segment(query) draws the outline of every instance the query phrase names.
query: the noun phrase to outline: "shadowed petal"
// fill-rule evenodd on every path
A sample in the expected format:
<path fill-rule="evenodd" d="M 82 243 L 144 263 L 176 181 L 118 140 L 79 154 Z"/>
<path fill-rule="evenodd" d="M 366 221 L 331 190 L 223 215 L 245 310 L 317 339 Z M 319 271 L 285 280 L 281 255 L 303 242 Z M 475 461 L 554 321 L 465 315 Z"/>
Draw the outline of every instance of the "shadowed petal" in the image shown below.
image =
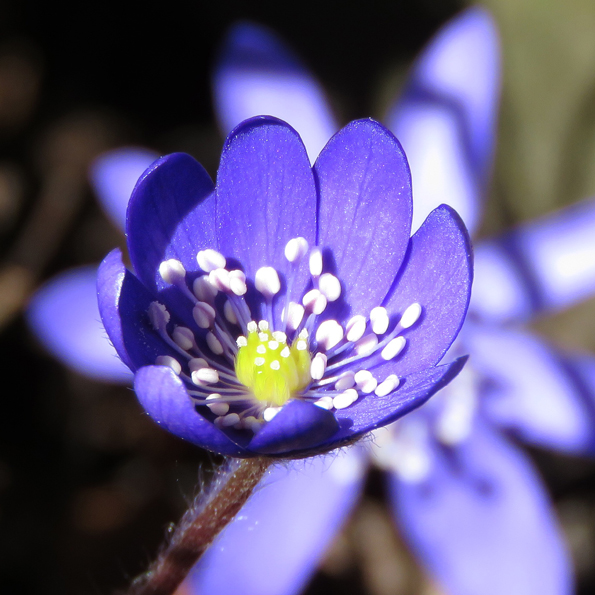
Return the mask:
<path fill-rule="evenodd" d="M 244 120 L 257 115 L 269 115 L 281 118 L 297 130 L 304 142 L 312 163 L 337 128 L 320 86 L 289 47 L 269 29 L 252 23 L 242 22 L 231 27 L 221 49 L 214 71 L 213 88 L 216 110 L 221 127 L 226 135 L 237 125 Z"/>
<path fill-rule="evenodd" d="M 97 301 L 97 268 L 92 266 L 68 270 L 53 278 L 34 294 L 28 306 L 26 316 L 32 330 L 50 352 L 68 366 L 80 373 L 100 381 L 130 383 L 133 375 L 119 358 L 115 350 L 108 339 L 100 318 Z"/>
<path fill-rule="evenodd" d="M 584 382 L 589 376 L 583 377 L 572 365 L 572 358 L 567 358 L 529 334 L 511 330 L 502 331 L 478 326 L 466 327 L 466 344 L 473 356 L 474 369 L 486 380 L 482 405 L 491 421 L 529 442 L 541 446 L 574 453 L 595 452 L 595 376 L 590 376 L 590 382 Z M 595 366 L 595 359 L 585 357 L 581 360 L 576 359 L 578 366 L 582 360 L 587 367 L 590 360 Z"/>
<path fill-rule="evenodd" d="M 196 411 L 191 399 L 188 395 L 182 381 L 171 369 L 165 366 L 149 366 L 141 368 L 135 375 L 134 389 L 141 405 L 157 424 L 173 434 L 198 446 L 227 456 L 247 456 L 244 450 L 235 444 L 222 432 Z"/>
<path fill-rule="evenodd" d="M 321 456 L 303 461 L 295 461 L 288 465 L 274 467 L 259 485 L 240 513 L 216 540 L 203 557 L 186 583 L 193 595 L 296 595 L 303 590 L 330 543 L 348 517 L 361 492 L 365 468 L 361 449 L 354 447 L 333 456 Z"/>
<path fill-rule="evenodd" d="M 390 477 L 391 499 L 396 521 L 417 557 L 445 591 L 452 595 L 567 595 L 572 593 L 571 563 L 559 528 L 544 488 L 525 456 L 487 427 L 478 424 L 466 442 L 454 450 L 436 451 L 429 476 L 422 483 L 404 483 L 392 473 Z"/>
<path fill-rule="evenodd" d="M 595 294 L 595 199 L 589 199 L 513 230 L 499 237 L 479 244 L 476 248 L 476 274 L 470 311 L 486 320 L 495 321 L 526 320 L 542 311 L 561 310 Z"/>
<path fill-rule="evenodd" d="M 99 156 L 92 164 L 90 170 L 90 181 L 102 207 L 116 225 L 124 231 L 125 227 L 127 206 L 136 183 L 145 170 L 160 156 L 146 148 L 126 147 L 106 152 Z"/>
<path fill-rule="evenodd" d="M 414 214 L 413 229 L 417 229 L 429 212 L 442 203 L 450 204 L 458 211 L 471 232 L 476 229 L 481 209 L 481 202 L 491 169 L 495 142 L 497 111 L 500 86 L 500 67 L 498 34 L 492 17 L 485 9 L 477 7 L 465 11 L 440 30 L 420 57 L 413 70 L 403 96 L 387 118 L 388 125 L 403 145 L 411 167 L 414 183 Z"/>
<path fill-rule="evenodd" d="M 468 306 L 472 277 L 472 250 L 467 232 L 459 216 L 448 205 L 442 205 L 433 211 L 411 240 L 411 246 L 403 266 L 401 274 L 385 305 L 389 313 L 400 315 L 413 303 L 419 303 L 423 311 L 420 318 L 411 328 L 400 333 L 408 340 L 405 349 L 394 361 L 395 373 L 399 376 L 404 376 L 437 363 L 449 347 L 461 328 Z"/>
<path fill-rule="evenodd" d="M 318 181 L 320 196 L 318 243 L 322 248 L 331 248 L 337 274 L 343 282 L 346 298 L 351 307 L 351 314 L 368 314 L 371 309 L 382 302 L 401 264 L 409 241 L 411 218 L 411 180 L 406 158 L 398 142 L 391 133 L 372 119 L 352 122 L 335 135 L 319 156 L 314 168 Z"/>

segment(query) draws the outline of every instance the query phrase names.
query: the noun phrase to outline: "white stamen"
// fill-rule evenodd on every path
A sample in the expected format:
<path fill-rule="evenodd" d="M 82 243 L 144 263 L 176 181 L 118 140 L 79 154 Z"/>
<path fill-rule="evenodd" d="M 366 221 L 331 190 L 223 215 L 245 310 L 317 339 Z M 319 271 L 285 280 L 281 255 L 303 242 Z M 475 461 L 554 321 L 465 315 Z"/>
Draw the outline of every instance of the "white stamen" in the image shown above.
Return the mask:
<path fill-rule="evenodd" d="M 207 302 L 211 303 L 217 294 L 218 290 L 209 280 L 208 275 L 204 275 L 195 279 L 193 286 L 193 293 L 200 301 Z"/>
<path fill-rule="evenodd" d="M 275 340 L 281 344 L 285 344 L 287 341 L 287 337 L 285 333 L 281 331 L 275 331 L 271 334 Z"/>
<path fill-rule="evenodd" d="M 209 367 L 209 366 L 206 360 L 202 358 L 193 358 L 188 362 L 188 366 L 191 372 L 193 372 L 202 368 L 206 368 Z"/>
<path fill-rule="evenodd" d="M 209 304 L 205 302 L 197 302 L 193 309 L 193 317 L 195 321 L 200 328 L 206 329 L 211 327 L 216 317 L 216 312 L 214 308 Z"/>
<path fill-rule="evenodd" d="M 255 366 L 257 366 L 259 367 L 264 365 L 266 360 L 262 357 L 256 357 L 254 361 Z"/>
<path fill-rule="evenodd" d="M 371 354 L 376 348 L 378 344 L 378 340 L 376 334 L 369 334 L 359 339 L 355 344 L 355 350 L 358 355 L 363 356 Z"/>
<path fill-rule="evenodd" d="M 178 326 L 174 330 L 172 337 L 175 343 L 182 349 L 186 351 L 190 350 L 194 346 L 195 340 L 193 332 L 187 327 Z"/>
<path fill-rule="evenodd" d="M 280 356 L 284 358 L 288 358 L 290 356 L 291 352 L 289 347 L 287 346 L 280 352 Z"/>
<path fill-rule="evenodd" d="M 287 310 L 287 326 L 290 331 L 297 330 L 303 318 L 304 314 L 304 308 L 301 304 L 294 302 L 289 302 Z"/>
<path fill-rule="evenodd" d="M 257 346 L 256 351 L 258 354 L 262 355 L 266 354 L 267 351 L 266 346 L 261 344 Z"/>
<path fill-rule="evenodd" d="M 299 351 L 303 351 L 307 349 L 308 345 L 307 341 L 301 339 L 297 341 L 296 346 L 297 350 Z"/>
<path fill-rule="evenodd" d="M 259 327 L 260 331 L 265 332 L 269 330 L 269 324 L 267 320 L 260 320 L 258 324 L 258 329 Z M 265 339 L 261 339 L 261 340 L 266 341 L 266 337 Z"/>
<path fill-rule="evenodd" d="M 333 399 L 329 396 L 325 396 L 314 402 L 314 406 L 315 405 L 326 410 L 329 410 L 333 408 Z"/>
<path fill-rule="evenodd" d="M 270 299 L 280 291 L 280 280 L 277 271 L 271 267 L 261 267 L 256 271 L 255 278 L 255 288 L 268 299 Z"/>
<path fill-rule="evenodd" d="M 346 330 L 347 332 L 346 337 L 348 341 L 353 342 L 358 341 L 363 335 L 365 331 L 366 327 L 366 321 L 365 317 L 360 315 L 356 315 L 349 320 L 346 326 Z"/>
<path fill-rule="evenodd" d="M 226 265 L 226 260 L 224 256 L 218 252 L 212 249 L 208 249 L 197 252 L 197 261 L 200 268 L 206 272 L 210 273 L 212 271 L 219 268 L 224 268 Z"/>
<path fill-rule="evenodd" d="M 347 389 L 352 388 L 355 384 L 354 375 L 354 371 L 347 371 L 340 375 L 338 379 L 335 383 L 335 389 L 338 391 L 343 391 Z"/>
<path fill-rule="evenodd" d="M 165 306 L 157 302 L 152 302 L 149 306 L 148 310 L 148 314 L 151 324 L 155 330 L 165 330 L 165 328 L 170 319 L 170 315 Z"/>
<path fill-rule="evenodd" d="M 279 370 L 280 368 L 280 362 L 277 360 L 273 360 L 270 364 L 270 368 L 273 370 Z"/>
<path fill-rule="evenodd" d="M 264 420 L 267 422 L 271 421 L 278 413 L 281 409 L 281 407 L 269 407 L 264 410 L 263 415 Z"/>
<path fill-rule="evenodd" d="M 223 292 L 227 292 L 231 291 L 230 282 L 230 272 L 223 268 L 217 268 L 210 271 L 208 277 L 210 283 L 218 290 Z"/>
<path fill-rule="evenodd" d="M 370 371 L 366 370 L 360 370 L 355 374 L 354 379 L 358 389 L 362 391 L 363 393 L 368 394 L 374 391 L 377 387 L 378 383 Z"/>
<path fill-rule="evenodd" d="M 206 405 L 214 415 L 218 416 L 223 416 L 227 414 L 229 410 L 229 404 L 222 402 L 217 402 L 215 403 L 210 403 Z"/>
<path fill-rule="evenodd" d="M 254 433 L 257 433 L 261 428 L 261 422 L 253 416 L 248 416 L 243 419 L 243 424 L 245 428 L 250 430 Z"/>
<path fill-rule="evenodd" d="M 219 376 L 218 371 L 212 368 L 207 367 L 196 370 L 192 372 L 191 376 L 193 383 L 199 386 L 214 384 L 219 381 Z"/>
<path fill-rule="evenodd" d="M 358 397 L 358 392 L 354 389 L 347 389 L 347 390 L 333 398 L 333 406 L 337 409 L 343 409 L 348 407 L 356 401 Z"/>
<path fill-rule="evenodd" d="M 321 275 L 323 263 L 322 258 L 322 253 L 320 249 L 315 247 L 311 251 L 309 259 L 309 269 L 312 276 L 317 277 Z"/>
<path fill-rule="evenodd" d="M 230 427 L 234 425 L 240 421 L 240 416 L 236 413 L 232 413 L 221 417 L 217 417 L 215 421 L 216 424 L 221 427 Z"/>
<path fill-rule="evenodd" d="M 304 295 L 302 299 L 302 303 L 306 309 L 317 315 L 321 314 L 326 307 L 327 303 L 327 299 L 320 291 L 316 289 L 312 289 Z"/>
<path fill-rule="evenodd" d="M 372 327 L 373 332 L 378 335 L 384 334 L 387 330 L 389 325 L 389 317 L 387 311 L 384 307 L 377 307 L 373 308 L 370 314 L 370 319 Z"/>
<path fill-rule="evenodd" d="M 269 349 L 274 351 L 274 350 L 278 349 L 279 345 L 278 341 L 272 340 L 268 342 L 268 347 Z"/>
<path fill-rule="evenodd" d="M 214 354 L 219 355 L 223 354 L 224 350 L 221 343 L 217 338 L 212 332 L 208 332 L 206 336 L 206 340 L 207 344 L 210 349 Z"/>
<path fill-rule="evenodd" d="M 285 248 L 285 256 L 288 261 L 292 263 L 301 260 L 308 250 L 308 242 L 302 237 L 297 237 L 288 241 Z"/>
<path fill-rule="evenodd" d="M 316 354 L 311 363 L 311 367 L 310 374 L 313 380 L 320 380 L 324 375 L 326 369 L 327 363 L 327 356 L 320 352 Z"/>
<path fill-rule="evenodd" d="M 236 344 L 238 347 L 239 348 L 247 346 L 247 339 L 245 336 L 241 335 L 236 340 Z"/>
<path fill-rule="evenodd" d="M 174 358 L 170 356 L 164 355 L 166 356 L 158 356 L 155 361 L 156 365 L 166 366 L 171 368 L 177 376 L 181 373 L 181 366 L 179 362 Z"/>
<path fill-rule="evenodd" d="M 406 338 L 399 336 L 389 342 L 384 348 L 381 353 L 381 357 L 385 360 L 390 360 L 397 356 L 401 352 L 405 346 L 406 342 Z"/>
<path fill-rule="evenodd" d="M 231 291 L 236 295 L 239 296 L 245 295 L 247 291 L 246 277 L 243 271 L 239 270 L 232 270 L 229 274 L 229 283 Z"/>
<path fill-rule="evenodd" d="M 247 325 L 247 330 L 250 332 L 255 332 L 258 330 L 258 326 L 256 322 L 254 321 L 250 321 Z"/>
<path fill-rule="evenodd" d="M 341 285 L 339 279 L 333 275 L 329 273 L 325 273 L 320 276 L 319 283 L 319 288 L 322 293 L 327 299 L 330 302 L 336 301 L 340 297 L 341 293 Z"/>
<path fill-rule="evenodd" d="M 341 325 L 336 321 L 332 319 L 324 321 L 319 325 L 315 336 L 320 348 L 327 351 L 337 345 L 343 338 L 344 331 Z"/>
<path fill-rule="evenodd" d="M 223 308 L 223 312 L 226 320 L 230 323 L 234 325 L 238 325 L 238 321 L 235 312 L 231 303 L 228 299 L 224 304 Z"/>
<path fill-rule="evenodd" d="M 422 306 L 418 303 L 413 303 L 406 309 L 401 318 L 399 323 L 402 328 L 406 329 L 411 327 L 419 318 L 422 312 Z"/>
<path fill-rule="evenodd" d="M 160 263 L 159 269 L 159 273 L 161 277 L 166 283 L 174 285 L 174 284 L 185 281 L 186 270 L 181 262 L 176 259 L 169 259 Z"/>
<path fill-rule="evenodd" d="M 261 332 L 257 335 L 259 335 L 259 340 L 262 342 L 266 342 L 268 339 L 268 333 L 264 332 Z"/>
<path fill-rule="evenodd" d="M 398 376 L 391 374 L 379 385 L 377 387 L 375 391 L 374 391 L 377 396 L 384 397 L 397 388 L 400 383 Z"/>

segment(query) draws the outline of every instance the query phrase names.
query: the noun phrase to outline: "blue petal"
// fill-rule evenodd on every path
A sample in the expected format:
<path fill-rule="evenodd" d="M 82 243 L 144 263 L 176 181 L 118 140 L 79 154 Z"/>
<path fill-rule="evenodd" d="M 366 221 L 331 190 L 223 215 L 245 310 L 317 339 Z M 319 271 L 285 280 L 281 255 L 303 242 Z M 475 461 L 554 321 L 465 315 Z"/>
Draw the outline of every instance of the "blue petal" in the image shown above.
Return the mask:
<path fill-rule="evenodd" d="M 269 115 L 281 118 L 297 130 L 304 142 L 312 163 L 337 128 L 320 86 L 289 47 L 269 29 L 255 24 L 243 22 L 232 26 L 223 44 L 214 70 L 213 85 L 216 111 L 223 131 L 227 134 L 242 121 L 257 115 Z"/>
<path fill-rule="evenodd" d="M 315 165 L 320 195 L 318 245 L 332 250 L 333 266 L 342 282 L 347 303 L 351 306 L 351 314 L 367 315 L 372 308 L 379 305 L 386 295 L 402 262 L 409 240 L 412 208 L 411 197 L 411 180 L 406 158 L 399 143 L 390 132 L 372 119 L 352 122 L 333 137 L 320 155 Z"/>
<path fill-rule="evenodd" d="M 104 153 L 94 160 L 90 169 L 90 180 L 101 205 L 108 215 L 117 226 L 124 230 L 126 218 L 126 212 L 129 200 L 136 183 L 145 170 L 159 157 L 156 153 L 143 148 L 131 147 L 117 149 Z"/>
<path fill-rule="evenodd" d="M 595 366 L 595 358 L 586 356 L 573 358 L 558 352 L 533 336 L 519 331 L 493 329 L 478 325 L 466 325 L 464 331 L 465 345 L 473 356 L 473 367 L 483 380 L 481 403 L 492 422 L 513 433 L 524 440 L 537 445 L 573 453 L 595 452 L 595 375 L 589 374 L 590 366 Z"/>
<path fill-rule="evenodd" d="M 408 157 L 414 182 L 414 215 L 413 228 L 417 229 L 429 212 L 442 203 L 450 204 L 459 212 L 471 232 L 475 230 L 479 221 L 482 200 L 492 165 L 500 84 L 500 67 L 498 34 L 492 17 L 485 9 L 476 7 L 464 12 L 449 23 L 434 37 L 415 65 L 403 97 L 390 113 L 387 120 L 389 127 L 401 141 Z"/>
<path fill-rule="evenodd" d="M 595 199 L 589 199 L 513 230 L 492 240 L 478 244 L 476 251 L 476 274 L 470 311 L 488 321 L 511 321 L 526 320 L 543 311 L 561 310 L 595 294 Z"/>
<path fill-rule="evenodd" d="M 203 557 L 187 581 L 189 593 L 199 595 L 296 595 L 303 590 L 327 548 L 355 505 L 362 489 L 364 468 L 361 451 L 355 447 L 337 455 L 318 457 L 273 468 L 261 482 L 240 513 L 216 540 Z"/>
<path fill-rule="evenodd" d="M 394 475 L 390 476 L 391 500 L 396 522 L 419 560 L 447 593 L 454 595 L 569 595 L 572 591 L 572 572 L 570 559 L 546 492 L 530 463 L 521 452 L 509 444 L 487 427 L 478 424 L 466 442 L 451 451 L 435 451 L 429 477 L 421 483 L 405 483 Z"/>
<path fill-rule="evenodd" d="M 108 382 L 130 383 L 133 375 L 122 362 L 107 337 L 99 315 L 96 286 L 97 272 L 96 267 L 90 266 L 69 270 L 53 278 L 34 294 L 28 306 L 26 314 L 27 320 L 32 330 L 50 352 L 68 366 L 80 373 L 95 379 Z"/>
<path fill-rule="evenodd" d="M 234 443 L 219 429 L 197 412 L 186 390 L 182 381 L 168 366 L 146 366 L 137 371 L 134 380 L 134 390 L 142 406 L 155 422 L 169 432 L 198 446 L 224 455 L 242 457 L 247 457 L 251 455 Z"/>

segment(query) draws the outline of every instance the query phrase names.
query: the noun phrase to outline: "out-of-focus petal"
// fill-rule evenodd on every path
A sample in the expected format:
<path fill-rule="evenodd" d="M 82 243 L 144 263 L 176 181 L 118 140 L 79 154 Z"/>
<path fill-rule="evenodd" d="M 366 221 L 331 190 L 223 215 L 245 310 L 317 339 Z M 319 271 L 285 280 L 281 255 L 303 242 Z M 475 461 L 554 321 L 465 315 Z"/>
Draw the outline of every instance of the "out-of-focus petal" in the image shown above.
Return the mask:
<path fill-rule="evenodd" d="M 336 455 L 322 456 L 302 461 L 294 461 L 290 465 L 274 467 L 262 481 L 241 511 L 207 551 L 187 581 L 191 595 L 294 595 L 302 591 L 331 541 L 349 515 L 361 492 L 365 468 L 361 449 L 354 447 Z"/>
<path fill-rule="evenodd" d="M 106 152 L 95 159 L 90 168 L 90 180 L 101 205 L 112 221 L 124 231 L 125 227 L 127 206 L 133 189 L 136 183 L 145 170 L 160 156 L 146 148 L 130 147 L 125 147 Z"/>
<path fill-rule="evenodd" d="M 481 204 L 490 172 L 494 147 L 500 83 L 500 66 L 498 33 L 491 15 L 483 8 L 476 7 L 467 10 L 447 24 L 432 40 L 415 65 L 403 96 L 387 117 L 388 125 L 403 145 L 410 163 L 414 185 L 413 229 L 417 229 L 429 212 L 442 203 L 450 204 L 458 211 L 471 232 L 475 231 L 481 212 Z"/>
<path fill-rule="evenodd" d="M 216 112 L 225 135 L 244 120 L 258 115 L 270 115 L 283 119 L 296 129 L 302 138 L 312 163 L 336 130 L 337 126 L 323 94 L 321 87 L 290 48 L 269 29 L 251 23 L 243 22 L 232 26 L 223 44 L 214 70 L 213 85 Z"/>
<path fill-rule="evenodd" d="M 446 592 L 452 595 L 569 595 L 572 591 L 572 572 L 570 559 L 545 490 L 526 457 L 489 428 L 478 423 L 467 440 L 454 450 L 436 450 L 428 475 L 424 481 L 416 483 L 402 481 L 392 473 L 390 477 L 391 501 L 395 519 L 418 559 Z"/>
<path fill-rule="evenodd" d="M 412 210 L 411 195 L 411 178 L 406 158 L 400 145 L 391 133 L 372 119 L 352 122 L 335 135 L 318 158 L 315 167 L 320 192 L 319 233 L 319 246 L 332 249 L 333 271 L 343 280 L 346 299 L 351 308 L 351 315 L 366 315 L 384 299 L 402 262 L 409 242 Z"/>
<path fill-rule="evenodd" d="M 525 320 L 542 311 L 561 310 L 595 294 L 595 199 L 589 199 L 533 222 L 521 226 L 497 238 L 479 244 L 476 248 L 475 270 L 476 274 L 470 311 L 486 320 L 499 322 Z"/>
<path fill-rule="evenodd" d="M 96 288 L 97 268 L 92 266 L 68 270 L 53 278 L 37 291 L 29 303 L 26 315 L 30 327 L 48 350 L 65 364 L 80 373 L 95 379 L 108 382 L 129 383 L 133 380 L 130 371 L 119 358 L 115 350 L 108 339 L 99 314 Z"/>
<path fill-rule="evenodd" d="M 529 442 L 541 446 L 576 453 L 595 452 L 595 374 L 588 375 L 589 361 L 595 367 L 595 359 L 586 357 L 576 360 L 578 366 L 583 361 L 585 376 L 573 368 L 572 358 L 563 355 L 531 335 L 519 331 L 492 329 L 477 325 L 465 327 L 465 343 L 473 357 L 473 368 L 485 382 L 479 388 L 482 392 L 481 404 L 491 421 Z"/>

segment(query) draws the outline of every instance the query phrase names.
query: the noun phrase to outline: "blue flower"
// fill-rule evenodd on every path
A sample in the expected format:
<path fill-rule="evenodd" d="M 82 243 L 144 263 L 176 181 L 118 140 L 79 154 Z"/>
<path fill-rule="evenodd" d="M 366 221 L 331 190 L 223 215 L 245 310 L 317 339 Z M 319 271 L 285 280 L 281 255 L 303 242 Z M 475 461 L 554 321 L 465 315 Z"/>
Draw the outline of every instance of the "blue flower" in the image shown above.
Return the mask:
<path fill-rule="evenodd" d="M 411 239 L 411 183 L 406 157 L 393 135 L 373 120 L 355 121 L 333 136 L 311 169 L 302 140 L 288 124 L 270 117 L 257 117 L 238 125 L 225 142 L 215 188 L 203 168 L 187 154 L 174 154 L 158 160 L 142 175 L 131 197 L 127 214 L 128 249 L 135 275 L 125 269 L 118 249 L 105 258 L 98 272 L 99 307 L 106 331 L 123 361 L 135 372 L 134 388 L 143 407 L 161 426 L 197 445 L 222 454 L 243 457 L 262 455 L 301 457 L 336 448 L 394 420 L 422 404 L 461 370 L 464 357 L 448 365 L 436 366 L 458 333 L 468 306 L 471 277 L 471 252 L 466 230 L 456 213 L 447 205 L 435 209 Z"/>

